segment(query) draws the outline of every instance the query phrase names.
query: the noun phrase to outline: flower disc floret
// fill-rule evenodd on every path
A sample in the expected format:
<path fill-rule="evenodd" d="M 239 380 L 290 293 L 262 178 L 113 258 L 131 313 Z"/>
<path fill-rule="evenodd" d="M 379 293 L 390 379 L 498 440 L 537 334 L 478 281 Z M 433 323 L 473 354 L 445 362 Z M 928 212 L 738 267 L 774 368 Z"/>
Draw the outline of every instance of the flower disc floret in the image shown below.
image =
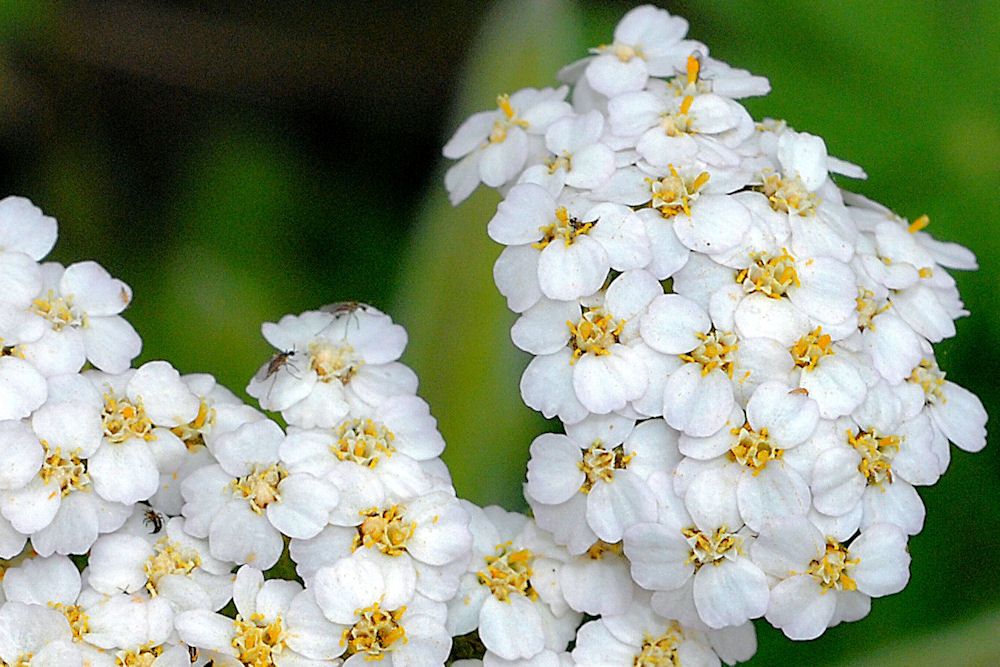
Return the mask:
<path fill-rule="evenodd" d="M 382 610 L 376 601 L 371 607 L 359 609 L 355 612 L 359 620 L 343 631 L 341 645 L 346 647 L 344 656 L 348 657 L 362 653 L 367 661 L 381 661 L 385 654 L 408 642 L 405 629 L 400 622 L 406 608 L 405 606 L 393 611 Z"/>
<path fill-rule="evenodd" d="M 619 343 L 619 338 L 626 323 L 625 319 L 619 320 L 602 308 L 590 308 L 585 311 L 576 323 L 570 321 L 566 322 L 571 334 L 570 343 L 574 361 L 586 354 L 601 356 L 610 354 L 610 347 Z"/>
<path fill-rule="evenodd" d="M 579 490 L 583 493 L 588 493 L 599 480 L 610 484 L 614 479 L 614 470 L 619 469 L 625 469 L 635 454 L 625 454 L 624 447 L 620 444 L 611 449 L 605 448 L 600 440 L 596 440 L 582 455 L 582 459 L 578 465 L 587 477 Z"/>
<path fill-rule="evenodd" d="M 309 345 L 310 369 L 316 372 L 318 381 L 327 382 L 337 380 L 346 385 L 364 362 L 355 352 L 353 347 L 345 341 L 338 344 L 319 339 L 314 341 Z"/>
<path fill-rule="evenodd" d="M 846 573 L 847 567 L 859 563 L 859 558 L 848 559 L 848 549 L 835 540 L 828 540 L 823 558 L 811 561 L 808 571 L 824 590 L 833 589 L 839 591 L 856 591 L 857 583 Z"/>
<path fill-rule="evenodd" d="M 208 405 L 203 399 L 200 403 L 197 416 L 190 422 L 176 426 L 170 429 L 172 433 L 182 440 L 189 452 L 195 452 L 205 445 L 205 431 L 213 427 L 216 417 L 216 411 Z"/>
<path fill-rule="evenodd" d="M 67 619 L 75 641 L 81 641 L 86 634 L 90 632 L 90 620 L 84 609 L 79 605 L 70 605 L 54 602 L 50 602 L 49 607 L 61 613 Z"/>
<path fill-rule="evenodd" d="M 49 290 L 43 298 L 34 299 L 30 310 L 51 323 L 53 330 L 60 331 L 66 327 L 84 328 L 88 326 L 86 313 L 77 312 L 72 306 L 73 296 L 56 296 L 54 290 Z"/>
<path fill-rule="evenodd" d="M 817 196 L 808 189 L 799 177 L 791 179 L 775 173 L 764 174 L 760 191 L 767 197 L 772 209 L 778 212 L 797 214 L 801 216 L 807 216 L 815 214 Z"/>
<path fill-rule="evenodd" d="M 790 351 L 796 366 L 808 370 L 813 370 L 822 357 L 833 354 L 831 346 L 832 339 L 830 335 L 822 333 L 822 326 L 817 328 L 799 339 L 792 347 Z"/>
<path fill-rule="evenodd" d="M 645 179 L 649 186 L 651 196 L 649 207 L 659 211 L 663 218 L 671 218 L 682 212 L 689 216 L 691 215 L 690 204 L 698 198 L 700 188 L 708 182 L 710 177 L 708 173 L 703 171 L 693 178 L 686 178 L 679 175 L 673 164 L 668 165 L 671 175 L 659 179 L 649 178 Z"/>
<path fill-rule="evenodd" d="M 78 456 L 80 449 L 76 450 L 67 456 L 63 456 L 60 447 L 52 448 L 44 439 L 41 443 L 45 450 L 46 456 L 41 468 L 39 475 L 45 484 L 53 483 L 58 485 L 62 498 L 68 495 L 73 491 L 88 490 L 90 486 L 90 479 L 87 473 L 86 461 Z"/>
<path fill-rule="evenodd" d="M 133 402 L 126 398 L 117 398 L 109 394 L 104 394 L 104 410 L 102 415 L 104 427 L 104 435 L 107 440 L 113 443 L 121 443 L 134 437 L 149 441 L 156 439 L 151 421 L 146 415 L 142 401 L 137 399 Z"/>
<path fill-rule="evenodd" d="M 413 536 L 416 526 L 416 522 L 406 522 L 405 517 L 406 508 L 400 505 L 394 505 L 386 509 L 372 508 L 362 513 L 363 519 L 357 530 L 357 534 L 354 538 L 352 551 L 362 546 L 368 548 L 375 547 L 384 554 L 390 556 L 399 556 L 406 552 L 407 541 Z"/>
<path fill-rule="evenodd" d="M 477 573 L 480 582 L 488 587 L 496 598 L 501 601 L 508 601 L 512 594 L 517 594 L 532 600 L 537 599 L 537 594 L 531 585 L 530 579 L 533 574 L 530 564 L 535 556 L 528 548 L 516 550 L 511 550 L 512 542 L 507 542 L 496 547 L 497 555 L 485 557 L 486 568 Z"/>
<path fill-rule="evenodd" d="M 891 461 L 899 451 L 900 436 L 892 435 L 880 435 L 873 430 L 869 432 L 861 430 L 856 434 L 850 431 L 846 432 L 848 443 L 859 453 L 862 459 L 858 466 L 858 470 L 866 479 L 870 486 L 881 486 L 884 482 L 893 483 L 893 476 L 891 465 Z"/>
<path fill-rule="evenodd" d="M 260 614 L 252 614 L 248 620 L 244 620 L 239 614 L 233 621 L 235 636 L 232 642 L 232 646 L 237 652 L 236 659 L 248 667 L 272 667 L 276 662 L 275 658 L 283 652 L 287 635 L 282 626 L 282 619 L 278 617 L 269 622 L 265 622 L 265 618 Z"/>
<path fill-rule="evenodd" d="M 945 400 L 941 388 L 945 383 L 945 373 L 940 370 L 935 360 L 924 359 L 913 370 L 907 381 L 920 386 L 923 390 L 926 405 L 934 405 Z"/>
<path fill-rule="evenodd" d="M 682 361 L 699 364 L 702 368 L 701 373 L 704 377 L 714 370 L 721 369 L 731 380 L 736 359 L 735 353 L 738 349 L 738 337 L 733 332 L 723 332 L 713 329 L 707 333 L 695 332 L 695 334 L 702 342 L 699 346 L 688 353 L 679 355 Z"/>
<path fill-rule="evenodd" d="M 706 564 L 715 564 L 728 557 L 739 553 L 741 541 L 737 534 L 729 532 L 726 525 L 722 525 L 713 534 L 706 534 L 696 527 L 692 526 L 681 529 L 682 533 L 691 548 L 690 554 L 684 564 L 693 563 L 696 571 Z"/>
<path fill-rule="evenodd" d="M 396 436 L 384 424 L 368 419 L 348 419 L 337 426 L 333 431 L 337 442 L 329 448 L 340 461 L 348 460 L 373 469 L 377 464 L 381 455 L 391 456 L 395 449 L 392 444 Z"/>
<path fill-rule="evenodd" d="M 645 632 L 640 653 L 634 658 L 633 667 L 654 667 L 681 666 L 681 660 L 676 647 L 682 640 L 676 623 L 672 623 L 671 629 L 658 637 L 654 637 Z"/>
<path fill-rule="evenodd" d="M 731 433 L 736 436 L 737 442 L 730 450 L 729 457 L 752 470 L 755 475 L 766 466 L 769 461 L 781 458 L 783 450 L 777 447 L 768 436 L 768 429 L 764 426 L 759 432 L 754 430 L 747 422 L 741 427 L 732 429 Z"/>
<path fill-rule="evenodd" d="M 540 251 L 557 239 L 562 239 L 565 246 L 569 247 L 578 236 L 588 234 L 598 220 L 584 222 L 569 214 L 566 207 L 558 207 L 555 212 L 556 220 L 550 224 L 539 229 L 543 239 L 531 245 Z"/>
<path fill-rule="evenodd" d="M 769 257 L 765 252 L 752 256 L 752 263 L 746 268 L 738 272 L 736 276 L 736 282 L 742 285 L 746 293 L 760 292 L 771 298 L 780 298 L 785 295 L 788 289 L 793 286 L 801 286 L 795 267 L 795 259 L 784 248 L 781 255 L 774 257 Z"/>
<path fill-rule="evenodd" d="M 200 567 L 202 563 L 201 558 L 195 550 L 186 550 L 178 543 L 164 536 L 153 546 L 154 552 L 142 565 L 147 578 L 146 589 L 153 598 L 159 594 L 157 587 L 160 580 L 164 577 L 170 575 L 188 575 L 196 568 Z"/>
<path fill-rule="evenodd" d="M 234 479 L 232 484 L 235 497 L 241 496 L 247 500 L 252 510 L 261 515 L 270 503 L 282 500 L 277 488 L 281 481 L 290 474 L 279 464 L 272 464 L 263 469 L 255 465 L 253 471 L 244 477 Z"/>

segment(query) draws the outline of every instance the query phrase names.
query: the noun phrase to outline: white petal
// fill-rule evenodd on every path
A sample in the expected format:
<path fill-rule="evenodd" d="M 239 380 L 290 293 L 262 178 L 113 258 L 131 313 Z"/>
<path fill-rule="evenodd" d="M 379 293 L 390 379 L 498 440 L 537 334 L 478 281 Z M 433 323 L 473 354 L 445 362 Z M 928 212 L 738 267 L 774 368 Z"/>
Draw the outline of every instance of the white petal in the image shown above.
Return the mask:
<path fill-rule="evenodd" d="M 697 437 L 709 436 L 719 430 L 726 422 L 732 410 L 734 403 L 732 384 L 726 374 L 716 369 L 703 376 L 700 364 L 688 363 L 670 375 L 665 386 L 663 416 L 667 423 L 686 434 Z"/>

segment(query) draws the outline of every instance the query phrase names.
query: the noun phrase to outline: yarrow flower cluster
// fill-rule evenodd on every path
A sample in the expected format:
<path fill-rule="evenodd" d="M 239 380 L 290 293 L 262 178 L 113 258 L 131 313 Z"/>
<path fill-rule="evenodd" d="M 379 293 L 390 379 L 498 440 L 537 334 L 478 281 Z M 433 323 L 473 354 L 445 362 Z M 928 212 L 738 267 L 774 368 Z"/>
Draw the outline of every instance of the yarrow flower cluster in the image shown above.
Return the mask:
<path fill-rule="evenodd" d="M 756 650 L 751 620 L 762 617 L 793 639 L 814 639 L 831 626 L 867 615 L 871 598 L 900 591 L 909 579 L 908 537 L 921 531 L 925 509 L 914 487 L 933 484 L 949 465 L 949 441 L 971 453 L 985 446 L 985 411 L 976 396 L 944 378 L 931 345 L 955 334 L 953 320 L 967 314 L 947 269 L 976 269 L 975 257 L 966 248 L 930 238 L 925 215 L 909 222 L 870 200 L 840 189 L 832 175 L 863 179 L 863 169 L 829 156 L 824 141 L 778 120 L 754 121 L 738 100 L 768 93 L 768 80 L 712 59 L 705 45 L 686 39 L 687 22 L 653 6 L 641 6 L 625 14 L 611 42 L 559 72 L 564 86 L 500 95 L 497 110 L 472 115 L 445 146 L 444 155 L 458 160 L 445 177 L 451 200 L 457 205 L 482 182 L 503 196 L 486 230 L 503 248 L 494 266 L 495 283 L 518 318 L 510 333 L 515 345 L 533 356 L 519 383 L 525 404 L 563 424 L 563 432 L 542 434 L 532 443 L 525 494 L 537 526 L 566 551 L 553 564 L 560 593 L 551 608 L 557 616 L 564 607 L 598 617 L 579 628 L 571 657 L 576 664 L 658 664 L 669 655 L 698 665 L 747 659 Z"/>
<path fill-rule="evenodd" d="M 3 664 L 127 666 L 443 665 L 459 644 L 454 665 L 716 665 L 749 659 L 757 648 L 752 620 L 762 616 L 792 639 L 813 639 L 832 625 L 866 616 L 872 598 L 900 591 L 909 580 L 907 540 L 923 527 L 924 509 L 915 487 L 934 483 L 949 464 L 949 441 L 970 452 L 984 447 L 986 414 L 977 397 L 944 378 L 931 345 L 955 333 L 953 319 L 966 314 L 947 268 L 975 269 L 970 251 L 928 237 L 925 217 L 908 222 L 875 203 L 840 190 L 829 174 L 862 177 L 861 169 L 828 156 L 822 140 L 776 121 L 754 122 L 737 99 L 767 93 L 768 81 L 710 58 L 706 46 L 685 38 L 687 22 L 647 5 L 627 13 L 608 44 L 559 73 L 566 86 L 501 95 L 497 110 L 472 115 L 443 149 L 454 160 L 445 184 L 456 204 L 483 182 L 504 196 L 486 231 L 505 247 L 495 265 L 496 284 L 518 316 L 512 342 L 534 356 L 520 382 L 525 403 L 564 426 L 531 442 L 525 492 L 533 517 L 459 500 L 441 455 L 445 445 L 412 371 L 400 362 L 407 333 L 374 306 L 349 300 L 262 325 L 275 350 L 245 388 L 263 410 L 280 413 L 284 426 L 203 374 L 182 375 L 164 360 L 131 367 L 142 341 L 122 315 L 132 290 L 94 262 L 43 262 L 57 239 L 57 222 L 20 196 L 0 200 L 0 515 L 0 660 Z"/>

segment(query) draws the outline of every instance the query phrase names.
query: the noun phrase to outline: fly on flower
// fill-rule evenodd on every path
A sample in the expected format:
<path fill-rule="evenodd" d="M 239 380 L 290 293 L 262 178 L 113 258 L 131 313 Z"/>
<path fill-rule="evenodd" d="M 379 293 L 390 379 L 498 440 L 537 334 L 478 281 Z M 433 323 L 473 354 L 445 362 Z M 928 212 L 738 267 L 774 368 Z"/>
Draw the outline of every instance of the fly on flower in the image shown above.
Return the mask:
<path fill-rule="evenodd" d="M 254 380 L 258 382 L 263 382 L 281 370 L 297 352 L 294 350 L 287 350 L 274 353 L 268 363 L 260 368 L 254 376 Z"/>
<path fill-rule="evenodd" d="M 152 527 L 151 534 L 159 533 L 163 527 L 164 516 L 152 508 L 148 508 L 144 513 L 143 523 Z"/>
<path fill-rule="evenodd" d="M 334 316 L 334 321 L 338 321 L 344 316 L 348 316 L 357 324 L 356 311 L 368 312 L 372 308 L 369 304 L 357 301 L 342 301 L 322 306 L 319 311 L 329 313 Z M 324 327 L 324 331 L 329 327 Z"/>

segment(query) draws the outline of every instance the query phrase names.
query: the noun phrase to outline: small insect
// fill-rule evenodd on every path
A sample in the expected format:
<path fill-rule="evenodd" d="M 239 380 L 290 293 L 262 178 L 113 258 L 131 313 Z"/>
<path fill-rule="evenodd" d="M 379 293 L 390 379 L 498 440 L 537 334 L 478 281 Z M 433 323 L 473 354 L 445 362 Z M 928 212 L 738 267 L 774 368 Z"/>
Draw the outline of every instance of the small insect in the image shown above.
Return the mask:
<path fill-rule="evenodd" d="M 346 314 L 351 314 L 358 310 L 366 311 L 372 307 L 365 303 L 356 301 L 343 301 L 321 306 L 320 311 L 332 314 L 338 318 Z"/>
<path fill-rule="evenodd" d="M 262 382 L 266 380 L 282 369 L 297 352 L 293 350 L 281 351 L 274 354 L 265 366 L 258 371 L 254 378 L 258 382 Z"/>
<path fill-rule="evenodd" d="M 143 522 L 147 525 L 153 526 L 149 534 L 155 534 L 161 531 L 163 527 L 164 516 L 158 512 L 151 508 L 149 508 L 144 513 L 144 517 Z"/>
<path fill-rule="evenodd" d="M 345 315 L 348 316 L 355 322 L 356 326 L 360 327 L 356 315 L 357 311 L 367 312 L 372 307 L 368 304 L 356 301 L 343 301 L 325 305 L 321 307 L 320 311 L 332 314 L 334 317 L 334 321 L 319 333 L 322 333 Z M 349 327 L 349 322 L 345 327 L 345 338 L 348 325 Z"/>
<path fill-rule="evenodd" d="M 809 394 L 808 390 L 804 388 L 800 387 L 789 391 L 788 393 L 791 395 L 803 395 L 808 396 Z"/>

